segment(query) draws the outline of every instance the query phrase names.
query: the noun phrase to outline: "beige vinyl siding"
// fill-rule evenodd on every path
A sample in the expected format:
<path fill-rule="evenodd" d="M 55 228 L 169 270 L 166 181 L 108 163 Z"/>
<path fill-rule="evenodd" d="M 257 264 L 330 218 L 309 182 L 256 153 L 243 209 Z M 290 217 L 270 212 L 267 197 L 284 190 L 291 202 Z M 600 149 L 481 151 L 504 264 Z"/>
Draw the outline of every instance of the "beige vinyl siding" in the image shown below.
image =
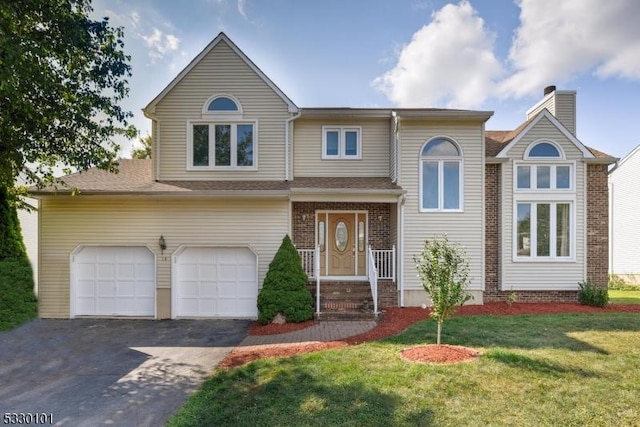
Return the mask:
<path fill-rule="evenodd" d="M 502 276 L 502 290 L 576 290 L 578 282 L 585 279 L 585 177 L 585 165 L 582 159 L 583 155 L 579 149 L 571 142 L 546 118 L 542 118 L 507 154 L 511 160 L 503 165 L 502 182 L 503 199 L 501 216 L 502 236 L 502 260 L 501 264 Z M 556 142 L 563 148 L 567 160 L 575 160 L 575 196 L 574 218 L 575 226 L 572 230 L 575 234 L 575 261 L 553 261 L 548 262 L 540 261 L 513 261 L 513 212 L 514 208 L 513 195 L 513 181 L 514 161 L 522 160 L 526 148 L 533 142 L 540 139 L 548 139 Z M 574 197 L 573 193 L 567 195 L 567 200 Z"/>
<path fill-rule="evenodd" d="M 610 256 L 610 273 L 621 275 L 636 275 L 640 277 L 640 221 L 638 213 L 640 209 L 640 200 L 638 196 L 638 177 L 640 173 L 640 147 L 620 163 L 618 167 L 610 173 L 609 179 L 610 187 L 610 207 L 611 211 L 610 220 L 610 245 L 611 249 Z"/>
<path fill-rule="evenodd" d="M 545 96 L 541 102 L 535 106 L 527 112 L 527 121 L 533 117 L 546 108 L 553 116 L 555 113 L 555 100 L 553 92 L 552 94 Z"/>
<path fill-rule="evenodd" d="M 389 176 L 390 124 L 390 118 L 379 118 L 381 119 L 317 120 L 313 119 L 303 120 L 299 119 L 294 122 L 294 158 L 294 177 L 335 176 L 366 176 L 385 177 Z M 322 159 L 323 134 L 322 130 L 323 126 L 359 126 L 362 130 L 361 138 L 362 142 L 362 158 L 357 160 L 345 159 Z"/>
<path fill-rule="evenodd" d="M 576 135 L 576 96 L 575 92 L 556 92 L 555 100 L 556 98 L 554 116 L 574 135 Z"/>
<path fill-rule="evenodd" d="M 527 112 L 527 121 L 544 109 L 546 109 L 553 115 L 574 135 L 576 135 L 576 92 L 572 91 L 555 91 L 548 95 L 540 101 L 541 102 Z"/>
<path fill-rule="evenodd" d="M 457 243 L 464 247 L 470 262 L 470 290 L 481 290 L 483 286 L 483 207 L 484 165 L 483 161 L 482 124 L 477 122 L 463 122 L 457 123 L 408 121 L 401 121 L 400 148 L 401 175 L 399 184 L 407 191 L 405 204 L 404 233 L 404 256 L 403 260 L 404 278 L 404 289 L 409 290 L 422 290 L 422 286 L 412 257 L 422 252 L 424 240 L 445 234 L 451 242 Z M 461 146 L 463 153 L 463 212 L 419 212 L 419 182 L 420 152 L 424 142 L 436 136 L 445 136 L 453 139 Z"/>
<path fill-rule="evenodd" d="M 156 112 L 160 134 L 160 179 L 167 180 L 228 179 L 254 180 L 285 180 L 285 120 L 289 118 L 288 105 L 222 40 L 218 45 L 181 80 L 157 105 Z M 243 110 L 243 120 L 257 119 L 257 163 L 258 169 L 254 171 L 187 171 L 187 120 L 201 120 L 203 106 L 210 97 L 219 94 L 231 95 L 239 101 Z M 224 124 L 224 119 L 215 121 Z"/>
<path fill-rule="evenodd" d="M 70 254 L 80 244 L 105 245 L 129 245 L 149 247 L 156 254 L 156 285 L 158 289 L 171 288 L 171 255 L 180 245 L 225 246 L 248 246 L 257 253 L 259 261 L 258 276 L 260 287 L 272 259 L 288 229 L 288 202 L 284 200 L 250 200 L 202 199 L 197 200 L 132 198 L 114 199 L 77 196 L 73 198 L 63 197 L 41 201 L 40 292 L 40 317 L 69 317 L 70 279 Z M 162 255 L 157 241 L 163 234 L 167 248 Z"/>

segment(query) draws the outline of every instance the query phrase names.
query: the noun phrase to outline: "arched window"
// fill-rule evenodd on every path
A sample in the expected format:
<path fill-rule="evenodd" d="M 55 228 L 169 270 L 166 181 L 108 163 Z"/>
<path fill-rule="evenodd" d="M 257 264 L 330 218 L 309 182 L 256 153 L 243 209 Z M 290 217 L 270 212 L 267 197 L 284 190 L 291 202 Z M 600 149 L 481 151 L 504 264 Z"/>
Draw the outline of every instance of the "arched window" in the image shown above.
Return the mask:
<path fill-rule="evenodd" d="M 463 182 L 462 177 L 462 154 L 458 145 L 453 140 L 443 137 L 436 137 L 425 143 L 420 152 L 420 211 L 462 211 Z"/>
<path fill-rule="evenodd" d="M 530 158 L 553 158 L 560 159 L 564 157 L 562 152 L 560 148 L 555 144 L 549 141 L 542 141 L 531 144 L 528 148 L 525 153 L 525 159 Z"/>
<path fill-rule="evenodd" d="M 234 100 L 227 96 L 219 96 L 210 101 L 207 107 L 207 112 L 240 112 L 240 109 L 238 105 Z"/>

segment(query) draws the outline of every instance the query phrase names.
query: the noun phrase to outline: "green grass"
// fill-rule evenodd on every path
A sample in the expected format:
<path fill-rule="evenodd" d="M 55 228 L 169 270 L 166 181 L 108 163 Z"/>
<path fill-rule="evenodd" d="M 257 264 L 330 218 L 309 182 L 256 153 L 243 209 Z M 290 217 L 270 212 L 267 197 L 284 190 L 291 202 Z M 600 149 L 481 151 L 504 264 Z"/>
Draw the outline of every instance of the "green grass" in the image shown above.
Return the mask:
<path fill-rule="evenodd" d="M 636 290 L 615 290 L 609 289 L 609 302 L 615 304 L 640 304 L 640 289 Z"/>
<path fill-rule="evenodd" d="M 282 426 L 340 425 L 349 426 L 465 426 L 469 425 L 540 426 L 614 426 L 637 425 L 640 413 L 637 397 L 640 391 L 640 315 L 616 314 L 579 314 L 501 317 L 487 316 L 453 318 L 444 323 L 443 343 L 469 346 L 482 351 L 484 355 L 475 362 L 441 366 L 406 363 L 397 354 L 405 347 L 435 342 L 435 323 L 429 320 L 416 324 L 400 335 L 382 341 L 288 358 L 264 359 L 236 369 L 218 370 L 169 422 L 169 426 L 220 426 L 227 425 Z"/>

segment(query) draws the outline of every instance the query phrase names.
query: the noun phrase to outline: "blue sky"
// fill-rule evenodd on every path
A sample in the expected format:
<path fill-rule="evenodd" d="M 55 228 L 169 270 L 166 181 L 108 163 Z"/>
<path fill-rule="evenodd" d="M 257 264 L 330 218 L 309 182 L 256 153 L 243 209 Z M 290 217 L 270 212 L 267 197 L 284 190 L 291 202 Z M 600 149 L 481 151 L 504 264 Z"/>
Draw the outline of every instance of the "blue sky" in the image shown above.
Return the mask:
<path fill-rule="evenodd" d="M 525 111 L 541 99 L 543 87 L 554 84 L 560 89 L 577 91 L 577 136 L 583 143 L 622 158 L 640 143 L 640 139 L 633 127 L 640 118 L 640 3 L 636 0 L 617 0 L 605 3 L 599 0 L 474 0 L 453 2 L 441 0 L 186 0 L 93 0 L 95 17 L 109 16 L 112 24 L 125 27 L 125 51 L 132 56 L 133 76 L 130 80 L 131 93 L 124 106 L 135 113 L 134 122 L 143 135 L 150 132 L 151 122 L 140 112 L 220 31 L 224 31 L 299 107 L 432 107 L 465 108 L 496 111 L 486 127 L 492 130 L 513 129 L 525 120 Z M 123 145 L 123 155 L 128 157 L 131 143 Z"/>

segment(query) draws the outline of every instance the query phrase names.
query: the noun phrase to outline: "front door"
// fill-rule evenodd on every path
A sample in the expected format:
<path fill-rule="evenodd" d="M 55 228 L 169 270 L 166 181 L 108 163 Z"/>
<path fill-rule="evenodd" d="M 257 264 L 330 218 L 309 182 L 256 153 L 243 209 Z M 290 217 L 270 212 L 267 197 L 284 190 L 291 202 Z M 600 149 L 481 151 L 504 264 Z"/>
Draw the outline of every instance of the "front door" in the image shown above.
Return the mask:
<path fill-rule="evenodd" d="M 366 241 L 366 214 L 353 212 L 337 213 L 331 212 L 318 213 L 318 235 L 321 254 L 321 276 L 363 276 L 367 273 L 365 267 Z"/>
<path fill-rule="evenodd" d="M 333 276 L 347 276 L 355 274 L 355 253 L 354 230 L 354 214 L 349 213 L 345 214 L 329 214 L 329 230 L 328 241 L 329 251 L 328 260 L 329 262 L 328 275 Z"/>

